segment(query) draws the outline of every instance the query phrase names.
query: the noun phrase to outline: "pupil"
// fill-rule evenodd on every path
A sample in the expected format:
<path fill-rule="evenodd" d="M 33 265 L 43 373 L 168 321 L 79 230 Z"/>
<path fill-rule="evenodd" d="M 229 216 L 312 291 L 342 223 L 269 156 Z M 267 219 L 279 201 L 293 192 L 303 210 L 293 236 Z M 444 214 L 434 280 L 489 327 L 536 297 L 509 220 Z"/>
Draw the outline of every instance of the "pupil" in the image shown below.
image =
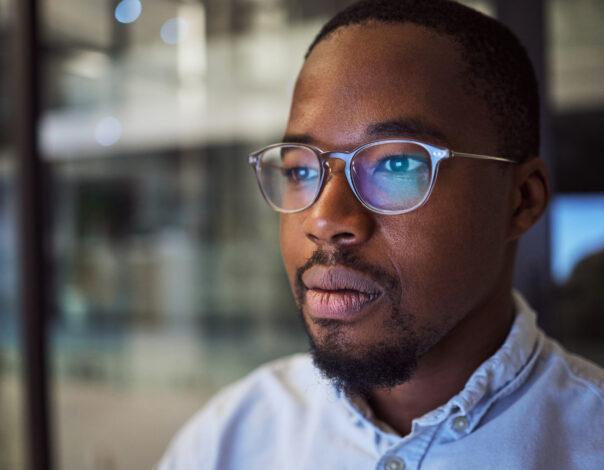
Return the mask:
<path fill-rule="evenodd" d="M 406 170 L 408 166 L 408 161 L 405 159 L 401 157 L 396 157 L 392 163 L 393 167 L 393 170 L 397 171 Z"/>

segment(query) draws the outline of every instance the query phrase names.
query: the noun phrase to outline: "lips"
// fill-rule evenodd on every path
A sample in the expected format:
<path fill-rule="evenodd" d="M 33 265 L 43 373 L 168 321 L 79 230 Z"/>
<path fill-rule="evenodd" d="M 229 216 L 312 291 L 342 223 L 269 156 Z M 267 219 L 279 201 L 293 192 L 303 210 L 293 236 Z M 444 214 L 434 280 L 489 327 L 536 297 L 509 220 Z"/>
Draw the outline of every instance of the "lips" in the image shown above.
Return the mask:
<path fill-rule="evenodd" d="M 383 291 L 377 283 L 357 272 L 345 268 L 316 266 L 303 273 L 302 280 L 307 290 L 305 296 L 305 303 L 312 316 L 319 318 L 342 319 L 350 319 L 367 305 L 378 299 Z"/>

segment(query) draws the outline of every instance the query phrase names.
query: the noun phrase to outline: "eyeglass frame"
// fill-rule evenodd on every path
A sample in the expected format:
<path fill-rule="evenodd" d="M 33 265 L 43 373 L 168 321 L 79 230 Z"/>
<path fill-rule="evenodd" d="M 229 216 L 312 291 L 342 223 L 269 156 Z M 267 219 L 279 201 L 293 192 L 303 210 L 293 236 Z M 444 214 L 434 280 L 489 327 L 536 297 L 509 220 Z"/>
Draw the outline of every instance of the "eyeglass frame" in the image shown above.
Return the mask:
<path fill-rule="evenodd" d="M 520 162 L 501 157 L 452 151 L 447 148 L 433 145 L 410 139 L 383 139 L 366 143 L 348 152 L 324 151 L 318 147 L 310 144 L 291 142 L 285 142 L 269 145 L 251 153 L 248 157 L 248 163 L 255 172 L 257 181 L 262 195 L 266 202 L 277 212 L 287 214 L 301 212 L 311 207 L 318 199 L 323 189 L 326 172 L 330 175 L 332 170 L 328 163 L 329 159 L 338 159 L 345 162 L 344 172 L 349 185 L 358 201 L 365 207 L 375 213 L 387 215 L 401 215 L 417 209 L 426 203 L 432 193 L 436 180 L 439 166 L 441 161 L 457 157 L 461 157 L 515 164 Z M 421 201 L 410 208 L 401 210 L 384 210 L 373 207 L 360 197 L 351 176 L 351 162 L 358 153 L 370 147 L 389 143 L 406 143 L 418 145 L 428 152 L 431 164 L 430 185 Z M 262 185 L 260 175 L 261 170 L 260 163 L 262 154 L 274 148 L 285 146 L 305 148 L 312 151 L 316 156 L 319 162 L 320 180 L 317 187 L 316 193 L 310 202 L 302 208 L 289 210 L 280 208 L 269 199 Z"/>

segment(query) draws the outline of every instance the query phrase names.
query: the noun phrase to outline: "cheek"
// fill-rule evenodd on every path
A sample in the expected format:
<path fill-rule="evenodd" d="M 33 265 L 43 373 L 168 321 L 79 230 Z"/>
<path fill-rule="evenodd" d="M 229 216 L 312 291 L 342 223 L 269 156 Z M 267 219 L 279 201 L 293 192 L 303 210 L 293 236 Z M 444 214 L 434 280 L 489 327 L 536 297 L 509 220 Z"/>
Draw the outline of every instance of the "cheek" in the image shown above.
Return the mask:
<path fill-rule="evenodd" d="M 419 210 L 402 216 L 398 221 L 394 219 L 383 219 L 383 231 L 390 249 L 389 255 L 402 280 L 403 300 L 412 311 L 441 311 L 459 308 L 467 311 L 471 303 L 478 301 L 477 297 L 484 296 L 498 279 L 504 265 L 505 241 L 505 205 L 501 196 L 488 200 L 480 199 L 471 190 L 461 196 L 442 193 Z"/>
<path fill-rule="evenodd" d="M 302 248 L 305 244 L 305 237 L 301 228 L 301 224 L 298 218 L 295 214 L 282 214 L 280 220 L 280 239 L 282 256 L 286 271 L 291 285 L 293 286 L 296 268 L 305 262 L 304 254 Z"/>

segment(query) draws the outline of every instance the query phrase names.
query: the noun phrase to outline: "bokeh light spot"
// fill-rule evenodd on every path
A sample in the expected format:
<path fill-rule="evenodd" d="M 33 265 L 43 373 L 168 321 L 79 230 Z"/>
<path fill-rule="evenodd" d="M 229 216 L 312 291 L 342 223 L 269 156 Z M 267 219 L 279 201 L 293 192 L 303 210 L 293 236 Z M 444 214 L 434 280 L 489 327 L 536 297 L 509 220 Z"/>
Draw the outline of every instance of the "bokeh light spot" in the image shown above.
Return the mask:
<path fill-rule="evenodd" d="M 168 20 L 162 25 L 160 33 L 162 38 L 165 43 L 170 44 L 177 44 L 181 42 L 185 39 L 186 34 L 188 30 L 188 24 L 184 19 L 180 18 L 173 18 Z"/>
<path fill-rule="evenodd" d="M 103 146 L 111 146 L 118 142 L 122 133 L 122 129 L 120 121 L 114 117 L 110 116 L 102 119 L 97 125 L 95 129 L 95 138 L 98 143 Z"/>
<path fill-rule="evenodd" d="M 141 13 L 142 7 L 140 0 L 123 0 L 115 7 L 115 18 L 121 23 L 131 23 L 135 21 L 139 17 Z"/>

